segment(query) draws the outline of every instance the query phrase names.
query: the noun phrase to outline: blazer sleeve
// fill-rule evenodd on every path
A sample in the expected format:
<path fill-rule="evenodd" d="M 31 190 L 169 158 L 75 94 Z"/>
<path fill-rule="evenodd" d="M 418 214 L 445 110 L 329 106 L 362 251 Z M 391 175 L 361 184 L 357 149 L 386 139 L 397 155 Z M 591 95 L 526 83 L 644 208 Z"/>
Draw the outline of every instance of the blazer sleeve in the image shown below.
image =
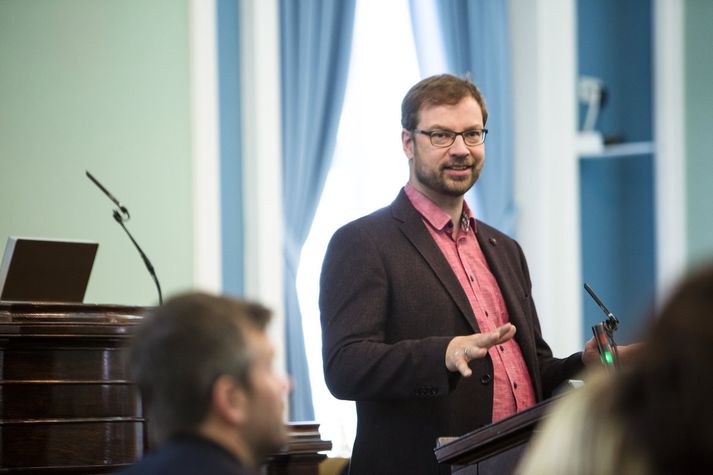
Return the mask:
<path fill-rule="evenodd" d="M 335 397 L 343 399 L 364 400 L 417 398 L 429 398 L 447 394 L 458 379 L 457 374 L 451 373 L 445 367 L 445 352 L 451 337 L 440 336 L 390 342 L 386 341 L 387 320 L 394 317 L 396 309 L 390 308 L 390 284 L 387 267 L 378 241 L 356 221 L 336 231 L 327 249 L 320 280 L 320 305 L 322 332 L 324 373 L 327 386 Z"/>

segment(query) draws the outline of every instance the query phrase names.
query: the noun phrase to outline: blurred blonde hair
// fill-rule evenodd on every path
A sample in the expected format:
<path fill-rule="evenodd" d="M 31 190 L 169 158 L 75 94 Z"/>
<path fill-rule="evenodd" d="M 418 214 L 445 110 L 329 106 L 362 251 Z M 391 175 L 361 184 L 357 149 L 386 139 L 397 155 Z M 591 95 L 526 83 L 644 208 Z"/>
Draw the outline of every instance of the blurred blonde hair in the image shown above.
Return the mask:
<path fill-rule="evenodd" d="M 558 402 L 543 422 L 541 430 L 537 432 L 515 473 L 519 475 L 595 475 L 610 474 L 643 475 L 651 473 L 646 458 L 636 445 L 636 442 L 626 438 L 623 425 L 613 409 L 613 381 L 600 370 L 589 376 L 585 387 L 571 392 Z"/>
<path fill-rule="evenodd" d="M 661 474 L 670 475 L 713 472 L 713 370 L 713 263 L 709 263 L 686 277 L 668 300 L 658 318 L 651 318 L 644 345 L 637 353 L 637 358 L 610 379 L 601 375 L 593 377 L 586 387 L 566 397 L 546 420 L 542 432 L 535 437 L 529 450 L 522 462 L 520 473 L 527 475 L 538 474 L 592 475 L 597 474 Z"/>

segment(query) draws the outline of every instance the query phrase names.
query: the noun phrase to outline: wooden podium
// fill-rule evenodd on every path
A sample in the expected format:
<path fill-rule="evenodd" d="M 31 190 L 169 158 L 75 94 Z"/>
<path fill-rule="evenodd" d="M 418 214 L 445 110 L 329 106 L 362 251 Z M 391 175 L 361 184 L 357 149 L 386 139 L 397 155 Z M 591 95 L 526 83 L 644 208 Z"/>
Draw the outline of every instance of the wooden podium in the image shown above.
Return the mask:
<path fill-rule="evenodd" d="M 545 401 L 531 408 L 495 423 L 476 430 L 459 437 L 442 439 L 439 445 L 435 450 L 436 457 L 439 464 L 446 464 L 451 466 L 451 473 L 459 475 L 505 475 L 512 474 L 524 451 L 539 421 L 544 417 L 556 398 Z"/>
<path fill-rule="evenodd" d="M 145 424 L 138 392 L 129 379 L 126 366 L 127 344 L 135 328 L 151 308 L 110 305 L 38 304 L 0 303 L 0 473 L 84 474 L 107 473 L 132 463 L 142 455 L 146 447 Z M 330 449 L 332 443 L 321 440 L 317 424 L 288 424 L 289 442 L 284 449 L 271 457 L 266 468 L 269 475 L 317 475 L 318 465 L 325 456 L 319 452 Z"/>

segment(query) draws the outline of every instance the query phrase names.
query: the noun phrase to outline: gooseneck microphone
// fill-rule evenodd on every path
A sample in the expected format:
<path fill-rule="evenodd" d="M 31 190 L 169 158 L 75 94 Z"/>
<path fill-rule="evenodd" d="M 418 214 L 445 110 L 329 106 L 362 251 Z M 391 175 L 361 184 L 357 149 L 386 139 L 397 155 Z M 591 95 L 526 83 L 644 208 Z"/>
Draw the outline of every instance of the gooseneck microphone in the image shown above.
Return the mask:
<path fill-rule="evenodd" d="M 604 304 L 591 287 L 586 283 L 584 283 L 584 288 L 606 315 L 607 319 L 601 323 L 594 325 L 592 329 L 597 345 L 602 365 L 608 369 L 619 369 L 620 363 L 617 347 L 613 337 L 614 331 L 618 330 L 619 321 L 613 314 Z"/>
<path fill-rule="evenodd" d="M 85 171 L 86 175 L 118 208 L 113 210 L 112 216 L 123 229 L 139 253 L 147 269 L 154 281 L 158 292 L 159 304 L 162 304 L 162 290 L 153 266 L 148 258 L 127 228 L 125 222 L 130 219 L 130 215 L 128 209 L 119 202 L 93 175 L 89 171 Z"/>

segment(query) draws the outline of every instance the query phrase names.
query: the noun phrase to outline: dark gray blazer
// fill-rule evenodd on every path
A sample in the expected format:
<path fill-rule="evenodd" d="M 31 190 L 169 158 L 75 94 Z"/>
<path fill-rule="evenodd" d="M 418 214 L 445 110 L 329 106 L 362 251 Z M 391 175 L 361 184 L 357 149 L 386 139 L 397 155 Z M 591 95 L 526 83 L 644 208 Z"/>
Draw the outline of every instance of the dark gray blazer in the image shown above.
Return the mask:
<path fill-rule="evenodd" d="M 490 357 L 471 361 L 473 375 L 467 379 L 445 369 L 445 348 L 454 336 L 470 334 L 479 330 L 467 297 L 447 261 L 423 224 L 421 216 L 402 190 L 392 205 L 345 225 L 335 233 L 329 245 L 322 268 L 320 300 L 325 380 L 330 390 L 337 398 L 357 401 L 358 424 L 351 465 L 351 474 L 434 474 L 440 472 L 433 451 L 437 437 L 461 435 L 491 422 L 493 390 L 493 366 Z M 517 328 L 516 336 L 533 382 L 538 400 L 548 396 L 556 386 L 582 369 L 581 354 L 557 360 L 543 339 L 531 293 L 531 285 L 527 264 L 521 249 L 515 241 L 484 223 L 477 222 L 477 237 L 490 268 L 500 287 L 512 322 Z"/>

